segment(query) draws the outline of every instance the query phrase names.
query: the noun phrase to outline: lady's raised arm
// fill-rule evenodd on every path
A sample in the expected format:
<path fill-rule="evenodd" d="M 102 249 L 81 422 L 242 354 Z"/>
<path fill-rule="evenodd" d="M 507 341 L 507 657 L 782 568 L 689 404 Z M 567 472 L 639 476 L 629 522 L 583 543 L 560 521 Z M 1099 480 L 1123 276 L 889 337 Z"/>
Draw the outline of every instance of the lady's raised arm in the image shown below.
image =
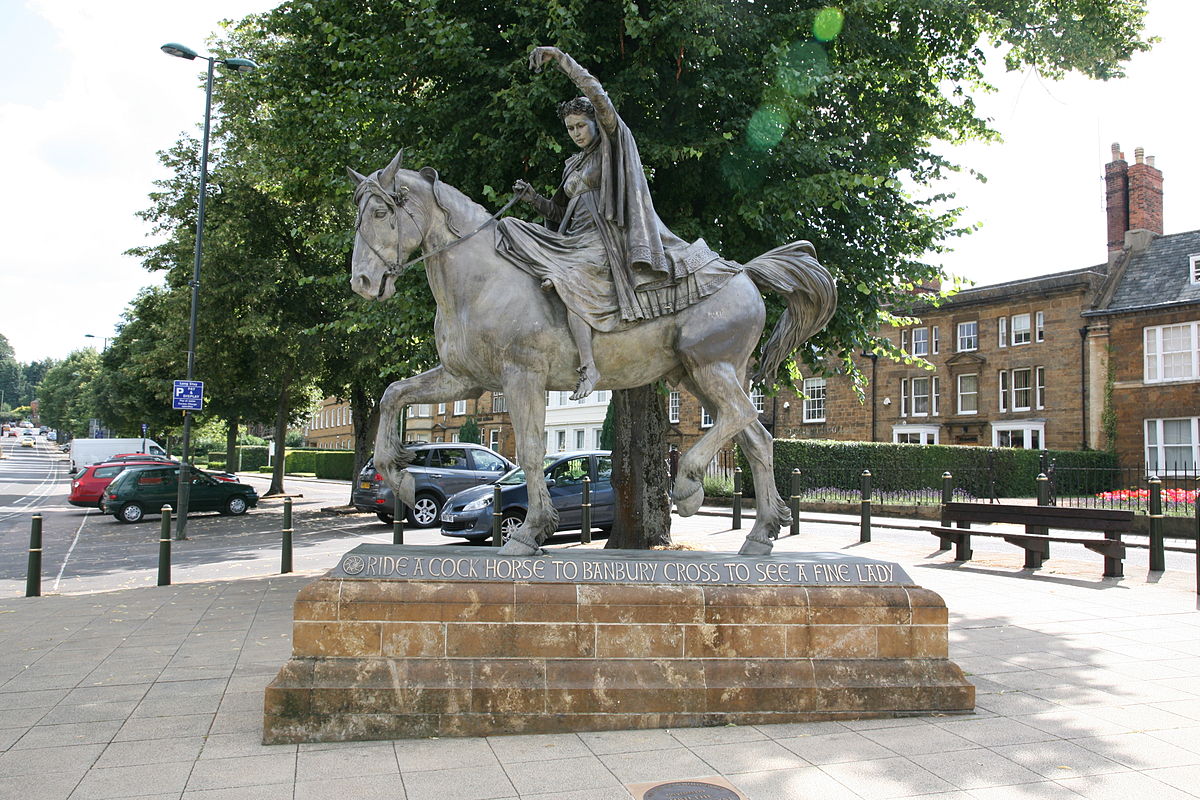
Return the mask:
<path fill-rule="evenodd" d="M 562 72 L 566 74 L 578 88 L 592 103 L 595 109 L 597 121 L 609 134 L 617 129 L 617 113 L 611 101 L 598 80 L 567 54 L 555 47 L 537 47 L 530 53 L 529 64 L 531 69 L 538 73 L 548 61 L 554 61 Z"/>

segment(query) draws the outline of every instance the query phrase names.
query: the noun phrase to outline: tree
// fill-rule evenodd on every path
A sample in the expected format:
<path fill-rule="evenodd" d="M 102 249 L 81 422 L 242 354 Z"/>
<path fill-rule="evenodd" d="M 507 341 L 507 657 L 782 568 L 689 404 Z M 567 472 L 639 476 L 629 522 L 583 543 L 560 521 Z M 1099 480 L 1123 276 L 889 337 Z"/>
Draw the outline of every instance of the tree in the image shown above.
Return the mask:
<path fill-rule="evenodd" d="M 90 419 L 97 417 L 97 405 L 92 385 L 100 371 L 99 355 L 89 347 L 73 352 L 62 362 L 48 370 L 38 389 L 39 414 L 44 424 L 75 437 L 88 435 Z"/>
<path fill-rule="evenodd" d="M 477 199 L 497 205 L 514 178 L 526 178 L 547 194 L 560 174 L 564 140 L 554 115 L 555 102 L 575 93 L 560 76 L 530 75 L 524 61 L 533 45 L 556 44 L 597 74 L 637 138 L 659 214 L 682 238 L 704 238 L 723 255 L 743 262 L 787 240 L 810 239 L 843 288 L 837 314 L 796 356 L 818 371 L 854 370 L 850 356 L 863 350 L 898 355 L 873 331 L 907 309 L 913 287 L 941 276 L 924 258 L 964 231 L 954 210 L 938 211 L 937 180 L 957 168 L 939 152 L 940 143 L 998 136 L 976 113 L 972 95 L 988 88 L 982 79 L 986 42 L 1001 46 L 1008 67 L 1033 66 L 1051 78 L 1072 70 L 1097 78 L 1117 77 L 1130 54 L 1143 50 L 1144 0 L 850 0 L 835 9 L 818 2 L 754 3 L 672 0 L 467 4 L 444 0 L 296 0 L 240 23 L 220 46 L 261 63 L 256 79 L 218 87 L 227 125 L 259 190 L 289 206 L 314 209 L 300 235 L 323 254 L 331 281 L 351 244 L 350 195 L 339 174 L 342 164 L 383 166 L 400 143 L 411 145 L 410 165 L 435 165 L 447 180 Z M 431 337 L 429 292 L 415 269 L 402 278 L 395 306 L 404 319 L 388 319 L 413 367 Z M 342 311 L 365 325 L 390 316 L 385 310 L 347 303 Z M 794 380 L 795 364 L 785 362 L 778 379 Z M 617 419 L 617 439 L 632 420 Z M 782 308 L 771 300 L 770 324 Z"/>
<path fill-rule="evenodd" d="M 479 426 L 473 416 L 468 416 L 459 429 L 459 441 L 466 443 L 473 443 L 477 444 L 481 443 L 481 434 Z"/>

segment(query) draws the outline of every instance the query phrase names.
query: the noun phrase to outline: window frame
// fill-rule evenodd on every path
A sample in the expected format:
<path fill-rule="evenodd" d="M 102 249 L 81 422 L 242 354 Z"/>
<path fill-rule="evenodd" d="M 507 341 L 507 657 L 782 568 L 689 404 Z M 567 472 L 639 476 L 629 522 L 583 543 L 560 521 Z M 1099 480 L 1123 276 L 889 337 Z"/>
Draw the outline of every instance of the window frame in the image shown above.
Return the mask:
<path fill-rule="evenodd" d="M 892 427 L 892 443 L 908 443 L 922 445 L 935 445 L 940 443 L 940 425 L 897 424 Z M 914 436 L 920 436 L 921 442 L 900 442 L 901 436 Z"/>
<path fill-rule="evenodd" d="M 932 381 L 929 376 L 922 376 L 910 379 L 910 386 L 912 391 L 910 408 L 912 417 L 930 417 Z M 924 399 L 924 411 L 919 410 L 919 398 Z M 924 392 L 919 393 L 919 387 L 923 384 Z"/>
<path fill-rule="evenodd" d="M 802 406 L 802 422 L 807 423 L 821 423 L 826 421 L 827 407 L 827 380 L 821 376 L 804 379 L 802 386 L 803 397 Z"/>
<path fill-rule="evenodd" d="M 1200 284 L 1200 254 L 1191 254 L 1189 257 L 1189 273 L 1190 283 L 1194 285 Z"/>
<path fill-rule="evenodd" d="M 700 411 L 700 428 L 709 428 L 713 426 L 714 420 L 711 414 L 702 405 Z"/>
<path fill-rule="evenodd" d="M 979 413 L 979 373 L 965 373 L 957 376 L 956 381 L 956 413 L 960 415 L 975 415 Z M 963 392 L 963 382 L 965 378 L 974 378 L 974 390 L 970 392 Z M 974 408 L 969 410 L 964 408 L 963 397 L 972 397 Z"/>
<path fill-rule="evenodd" d="M 1143 331 L 1143 383 L 1148 384 L 1188 382 L 1200 379 L 1200 320 L 1154 326 L 1144 326 Z M 1191 357 L 1189 365 L 1190 375 L 1182 376 L 1165 377 L 1166 367 L 1165 356 L 1190 352 Z M 1186 328 L 1190 347 L 1185 350 L 1177 350 L 1165 353 L 1163 347 L 1164 331 L 1176 328 Z"/>
<path fill-rule="evenodd" d="M 453 408 L 453 415 L 458 416 L 466 415 L 467 411 L 466 412 L 467 400 L 455 400 Z"/>
<path fill-rule="evenodd" d="M 1005 348 L 1008 346 L 1008 319 L 1005 315 L 998 318 L 998 347 Z"/>
<path fill-rule="evenodd" d="M 979 329 L 978 320 L 972 320 L 970 321 L 957 323 L 956 330 L 956 344 L 957 348 L 956 352 L 973 352 L 979 350 Z M 970 346 L 964 346 L 964 326 L 973 326 L 973 330 L 969 335 Z"/>
<path fill-rule="evenodd" d="M 1034 332 L 1034 340 L 1039 343 L 1045 341 L 1045 316 L 1043 311 L 1035 311 Z"/>
<path fill-rule="evenodd" d="M 928 327 L 918 327 L 911 330 L 911 342 L 912 346 L 911 355 L 924 357 L 930 355 L 930 332 Z"/>
<path fill-rule="evenodd" d="M 1010 379 L 1011 395 L 1009 409 L 1014 412 L 1033 411 L 1033 369 L 1028 367 L 1010 369 Z M 1018 386 L 1018 376 L 1023 376 L 1024 386 Z M 1024 395 L 1022 404 L 1021 394 Z"/>
<path fill-rule="evenodd" d="M 1012 315 L 1010 320 L 1011 344 L 1015 347 L 1032 343 L 1032 315 L 1027 312 Z M 1018 320 L 1023 321 L 1023 327 L 1018 328 Z"/>
<path fill-rule="evenodd" d="M 1143 451 L 1147 472 L 1159 476 L 1194 475 L 1200 463 L 1200 416 L 1194 417 L 1146 418 L 1143 424 Z M 1163 423 L 1187 421 L 1191 440 L 1189 444 L 1165 444 L 1165 431 Z M 1165 466 L 1167 464 L 1165 451 L 1167 447 L 1190 447 L 1191 465 L 1178 469 L 1170 469 Z M 1152 445 L 1150 432 L 1153 423 L 1155 434 Z M 1154 458 L 1151 456 L 1152 448 L 1155 452 Z"/>
<path fill-rule="evenodd" d="M 1007 422 L 992 424 L 992 447 L 1002 447 L 999 443 L 1001 433 L 1021 431 L 1023 445 L 1018 449 L 1035 450 L 1045 449 L 1045 422 Z M 1037 445 L 1032 447 L 1032 433 L 1037 433 Z"/>
<path fill-rule="evenodd" d="M 680 423 L 680 418 L 681 396 L 679 391 L 671 391 L 668 396 L 668 421 L 671 423 Z"/>

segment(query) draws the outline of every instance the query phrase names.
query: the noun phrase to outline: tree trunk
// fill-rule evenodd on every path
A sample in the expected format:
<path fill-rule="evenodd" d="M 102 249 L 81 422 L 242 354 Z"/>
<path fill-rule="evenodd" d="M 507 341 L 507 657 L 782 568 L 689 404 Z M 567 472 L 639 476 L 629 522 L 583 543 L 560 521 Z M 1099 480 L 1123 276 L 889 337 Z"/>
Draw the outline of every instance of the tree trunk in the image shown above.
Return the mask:
<path fill-rule="evenodd" d="M 378 428 L 380 413 L 379 405 L 375 398 L 359 387 L 353 387 L 350 394 L 354 439 L 355 455 L 351 486 L 352 495 L 359 474 L 372 452 Z"/>
<path fill-rule="evenodd" d="M 274 436 L 274 468 L 272 472 L 271 484 L 267 491 L 266 495 L 278 495 L 284 493 L 284 486 L 283 482 L 285 466 L 286 442 L 290 388 L 290 381 L 285 381 L 281 388 L 276 412 Z"/>
<path fill-rule="evenodd" d="M 615 521 L 605 549 L 648 549 L 671 544 L 670 530 L 671 526 L 666 435 L 669 428 L 664 399 L 657 386 L 652 384 L 635 389 L 615 391 L 612 398 L 614 413 L 613 475 L 612 480 L 615 496 Z"/>
<path fill-rule="evenodd" d="M 239 425 L 237 419 L 231 418 L 228 422 L 226 438 L 226 463 L 225 470 L 229 472 L 237 472 L 240 467 L 237 448 Z"/>

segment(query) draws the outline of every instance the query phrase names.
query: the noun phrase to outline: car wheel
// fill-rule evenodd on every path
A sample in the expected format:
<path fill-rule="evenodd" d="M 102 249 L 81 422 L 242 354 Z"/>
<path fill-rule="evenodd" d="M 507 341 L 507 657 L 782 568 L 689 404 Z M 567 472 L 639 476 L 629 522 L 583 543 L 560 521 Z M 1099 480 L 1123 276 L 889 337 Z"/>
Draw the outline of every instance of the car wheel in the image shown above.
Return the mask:
<path fill-rule="evenodd" d="M 248 506 L 245 498 L 239 495 L 235 495 L 228 498 L 224 504 L 223 513 L 230 515 L 241 515 L 247 512 Z"/>
<path fill-rule="evenodd" d="M 393 515 L 380 511 L 376 511 L 376 515 L 379 521 L 385 524 L 390 525 L 394 524 L 394 519 Z"/>
<path fill-rule="evenodd" d="M 507 543 L 511 537 L 523 523 L 525 518 L 525 513 L 519 510 L 515 510 L 505 511 L 502 516 L 500 526 L 502 542 Z"/>
<path fill-rule="evenodd" d="M 136 523 L 142 520 L 144 516 L 144 512 L 140 505 L 136 503 L 128 503 L 121 508 L 115 516 L 118 521 L 125 523 Z"/>
<path fill-rule="evenodd" d="M 416 527 L 430 527 L 437 523 L 440 507 L 435 497 L 428 494 L 421 494 L 416 497 L 414 506 L 408 509 L 407 516 L 409 523 Z"/>

